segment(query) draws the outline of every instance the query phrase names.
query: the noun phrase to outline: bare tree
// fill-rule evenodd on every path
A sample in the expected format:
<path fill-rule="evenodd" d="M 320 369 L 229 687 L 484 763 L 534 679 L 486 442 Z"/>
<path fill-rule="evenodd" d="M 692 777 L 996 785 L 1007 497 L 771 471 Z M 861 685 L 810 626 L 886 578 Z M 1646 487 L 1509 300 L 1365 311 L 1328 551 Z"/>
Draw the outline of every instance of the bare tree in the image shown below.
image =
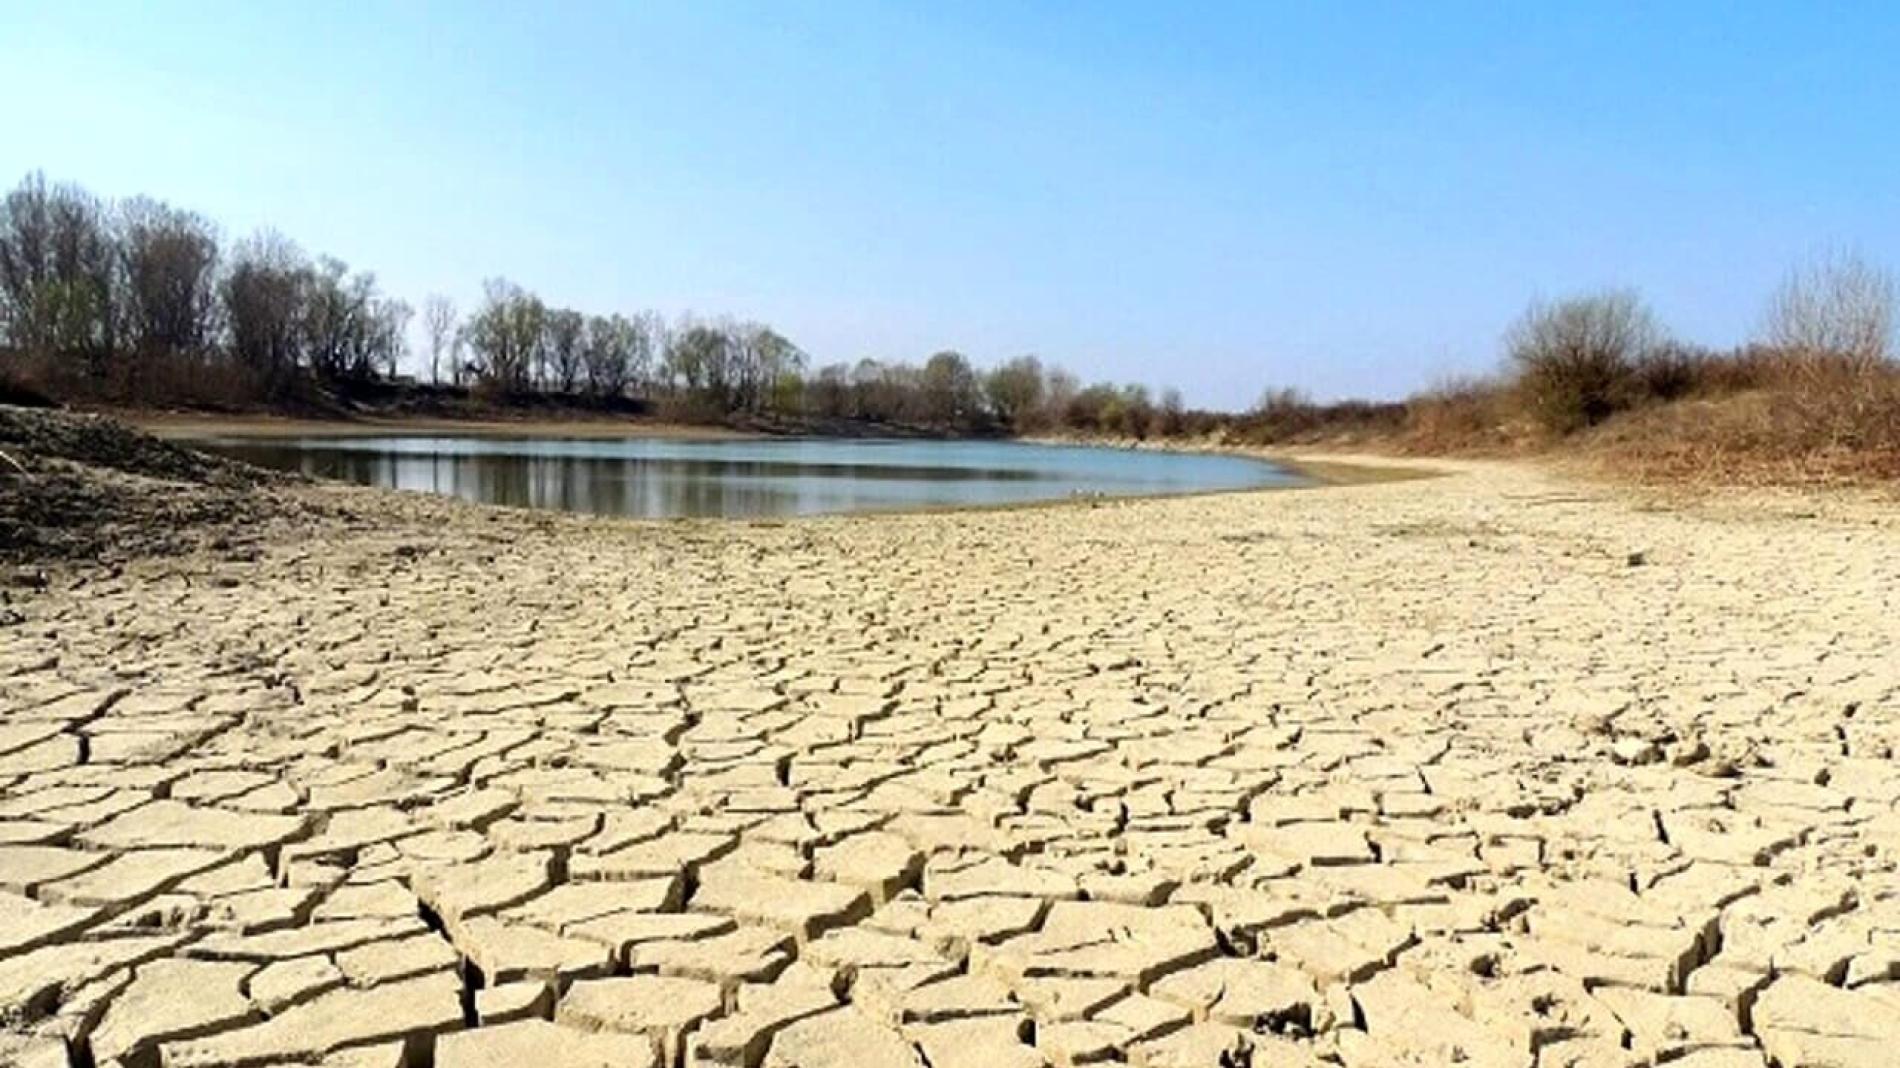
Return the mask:
<path fill-rule="evenodd" d="M 796 407 L 802 397 L 802 371 L 807 361 L 806 354 L 790 340 L 769 327 L 758 323 L 746 323 L 733 330 L 733 343 L 729 350 L 736 360 L 735 377 L 739 385 L 735 402 L 742 409 L 757 411 L 768 408 L 781 411 Z"/>
<path fill-rule="evenodd" d="M 1153 431 L 1160 436 L 1176 436 L 1185 430 L 1186 409 L 1182 393 L 1178 388 L 1168 387 L 1163 389 Z"/>
<path fill-rule="evenodd" d="M 357 366 L 359 376 L 364 376 L 364 368 L 371 374 L 379 374 L 386 378 L 394 378 L 408 352 L 407 338 L 414 308 L 400 299 L 379 297 L 370 301 L 366 334 Z"/>
<path fill-rule="evenodd" d="M 219 253 L 217 237 L 210 223 L 201 217 L 145 198 L 135 198 L 120 207 L 120 247 L 125 293 L 126 330 L 131 347 L 142 356 L 201 351 L 211 342 L 218 305 L 215 273 Z"/>
<path fill-rule="evenodd" d="M 1012 430 L 1020 431 L 1026 428 L 1042 403 L 1045 382 L 1042 364 L 1035 355 L 1024 355 L 1010 360 L 990 371 L 984 380 L 984 393 L 997 419 Z"/>
<path fill-rule="evenodd" d="M 553 309 L 547 312 L 544 322 L 544 351 L 551 374 L 547 383 L 562 394 L 571 394 L 577 389 L 584 366 L 587 319 L 581 312 L 570 309 Z"/>
<path fill-rule="evenodd" d="M 1856 368 L 1868 369 L 1887 361 L 1892 354 L 1896 312 L 1896 286 L 1894 276 L 1853 253 L 1837 252 L 1820 257 L 1791 271 L 1771 298 L 1763 325 L 1766 343 L 1796 356 L 1841 358 Z"/>
<path fill-rule="evenodd" d="M 728 411 L 731 387 L 729 372 L 731 336 L 721 325 L 702 322 L 689 314 L 681 317 L 678 326 L 671 331 L 664 359 L 666 378 L 694 400 Z"/>
<path fill-rule="evenodd" d="M 546 308 L 540 300 L 516 285 L 503 279 L 490 279 L 484 283 L 484 301 L 466 324 L 464 335 L 473 353 L 476 373 L 491 387 L 508 393 L 522 393 L 531 389 L 533 373 L 542 363 Z"/>
<path fill-rule="evenodd" d="M 280 392 L 289 385 L 302 358 L 303 294 L 312 272 L 298 247 L 268 230 L 239 244 L 232 256 L 232 267 L 221 288 L 231 352 L 268 392 Z"/>
<path fill-rule="evenodd" d="M 945 350 L 932 355 L 926 362 L 921 373 L 924 405 L 931 421 L 943 427 L 964 427 L 974 422 L 979 415 L 982 401 L 981 385 L 974 370 L 965 356 L 953 350 Z"/>
<path fill-rule="evenodd" d="M 310 275 L 304 296 L 303 313 L 305 357 L 310 369 L 326 382 L 362 383 L 383 375 L 393 375 L 405 349 L 404 340 L 412 310 L 405 302 L 381 295 L 373 275 L 363 271 L 351 274 L 341 261 L 324 256 Z"/>
<path fill-rule="evenodd" d="M 1534 303 L 1506 335 L 1506 350 L 1519 371 L 1518 383 L 1533 414 L 1548 429 L 1563 434 L 1600 422 L 1625 402 L 1627 385 L 1636 365 L 1664 340 L 1664 330 L 1635 290 L 1612 290 L 1567 299 L 1552 304 Z"/>
<path fill-rule="evenodd" d="M 629 387 L 637 392 L 651 392 L 659 364 L 671 342 L 671 333 L 665 319 L 658 311 L 649 310 L 636 314 L 632 320 L 633 331 L 629 339 L 632 343 L 627 371 Z"/>
<path fill-rule="evenodd" d="M 137 398 L 162 388 L 211 386 L 218 396 L 276 395 L 305 384 L 348 394 L 355 385 L 396 374 L 407 354 L 411 307 L 379 290 L 375 276 L 330 257 L 311 258 L 286 239 L 267 231 L 227 248 L 206 218 L 144 197 L 114 204 L 34 172 L 0 200 L 0 354 L 31 357 L 28 374 L 95 396 L 100 386 Z M 1084 391 L 1073 376 L 1024 357 L 981 377 L 958 352 L 940 351 L 922 364 L 873 360 L 830 365 L 808 379 L 806 352 L 768 324 L 731 318 L 663 320 L 659 314 L 590 316 L 545 306 L 538 297 L 503 279 L 490 279 L 479 306 L 464 319 L 446 296 L 430 295 L 422 309 L 431 383 L 473 375 L 502 394 L 584 388 L 598 398 L 664 390 L 705 416 L 792 410 L 966 427 L 997 419 L 1019 429 L 1040 413 L 1087 407 L 1097 422 L 1139 429 L 1161 418 L 1144 388 L 1097 384 Z M 188 354 L 179 374 L 141 378 L 142 360 Z M 1162 404 L 1169 426 L 1178 421 L 1178 401 Z"/>
<path fill-rule="evenodd" d="M 51 200 L 53 265 L 56 282 L 56 346 L 63 351 L 85 355 L 87 370 L 96 378 L 102 376 L 117 350 L 116 247 L 104 207 L 98 199 L 76 185 L 64 184 L 54 187 Z"/>
<path fill-rule="evenodd" d="M 440 385 L 442 362 L 445 355 L 451 359 L 451 375 L 456 384 L 460 385 L 461 373 L 455 362 L 453 350 L 457 331 L 457 314 L 455 306 L 447 296 L 432 294 L 423 301 L 423 325 L 429 349 L 431 384 Z"/>
<path fill-rule="evenodd" d="M 96 378 L 116 351 L 118 320 L 116 274 L 116 246 L 104 208 L 96 198 L 74 185 L 49 186 L 43 175 L 34 172 L 0 203 L 0 317 L 11 345 L 40 354 L 79 355 Z"/>
<path fill-rule="evenodd" d="M 814 375 L 805 382 L 805 406 L 807 410 L 823 416 L 834 417 L 843 417 L 851 414 L 852 392 L 850 380 L 851 369 L 847 364 L 835 363 L 818 368 Z"/>
<path fill-rule="evenodd" d="M 52 241 L 51 198 L 44 175 L 37 172 L 28 175 L 0 204 L 0 326 L 4 326 L 6 340 L 15 347 L 32 350 L 42 349 L 51 344 L 53 331 L 49 322 L 42 292 L 52 279 Z"/>
<path fill-rule="evenodd" d="M 1047 423 L 1056 424 L 1062 421 L 1080 392 L 1081 384 L 1076 375 L 1060 367 L 1052 367 L 1046 375 L 1042 392 L 1043 418 Z"/>
<path fill-rule="evenodd" d="M 621 395 L 626 387 L 630 359 L 632 323 L 621 315 L 587 317 L 582 352 L 587 390 L 594 397 L 612 397 Z"/>

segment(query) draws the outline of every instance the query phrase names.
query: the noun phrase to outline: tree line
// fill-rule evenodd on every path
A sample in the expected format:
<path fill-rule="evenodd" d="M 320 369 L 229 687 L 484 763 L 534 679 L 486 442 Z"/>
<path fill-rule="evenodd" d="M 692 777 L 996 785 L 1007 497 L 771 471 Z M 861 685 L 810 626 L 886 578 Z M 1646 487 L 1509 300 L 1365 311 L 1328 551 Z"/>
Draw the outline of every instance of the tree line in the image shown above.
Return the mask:
<path fill-rule="evenodd" d="M 170 372 L 179 361 L 217 357 L 263 393 L 278 393 L 301 373 L 326 382 L 358 382 L 392 374 L 403 352 L 410 306 L 381 292 L 372 274 L 354 272 L 334 257 L 310 258 L 277 234 L 265 233 L 226 248 L 212 223 L 195 213 L 141 196 L 112 204 L 70 184 L 51 185 L 38 173 L 29 175 L 0 202 L 0 335 L 14 361 L 34 363 L 53 384 L 91 396 L 137 398 L 155 373 Z"/>
<path fill-rule="evenodd" d="M 315 397 L 348 397 L 396 382 L 461 393 L 498 405 L 549 397 L 578 404 L 640 404 L 679 418 L 779 417 L 850 420 L 972 433 L 1084 432 L 1136 437 L 1179 434 L 1213 418 L 1186 410 L 1178 391 L 1105 383 L 1084 385 L 1073 374 L 1026 355 L 983 370 L 952 349 L 918 362 L 871 359 L 814 366 L 808 353 L 770 325 L 736 318 L 666 317 L 654 312 L 592 314 L 554 305 L 506 278 L 486 280 L 478 305 L 464 312 L 445 296 L 429 295 L 419 310 L 384 291 L 374 275 L 326 255 L 312 255 L 274 230 L 229 242 L 207 216 L 143 196 L 113 202 L 35 171 L 0 200 L 0 374 L 59 396 L 131 404 L 279 405 Z"/>
<path fill-rule="evenodd" d="M 1311 403 L 1295 391 L 1269 390 L 1251 411 L 1231 415 L 1187 409 L 1179 392 L 1133 384 L 1091 383 L 1027 355 L 981 369 L 956 350 L 939 351 L 920 362 L 873 359 L 817 365 L 798 344 L 767 324 L 728 317 L 664 316 L 657 312 L 591 314 L 550 304 L 515 282 L 491 278 L 466 314 L 444 296 L 428 296 L 419 311 L 383 290 L 374 276 L 330 256 L 311 255 L 274 230 L 229 242 L 206 216 L 143 196 L 114 202 L 33 172 L 0 200 L 0 401 L 23 387 L 52 397 L 133 405 L 292 406 L 406 390 L 468 398 L 478 406 L 545 402 L 653 410 L 681 420 L 840 420 L 959 433 L 1067 433 L 1125 438 L 1223 436 L 1235 442 L 1403 439 L 1429 449 L 1496 442 L 1521 423 L 1558 437 L 1681 399 L 1754 395 L 1782 441 L 1823 428 L 1822 446 L 1851 452 L 1900 437 L 1900 370 L 1892 359 L 1899 292 L 1892 274 L 1853 255 L 1834 254 L 1792 271 L 1768 301 L 1757 340 L 1732 352 L 1717 353 L 1673 339 L 1637 293 L 1619 289 L 1534 304 L 1505 335 L 1503 373 L 1426 390 L 1402 402 Z"/>

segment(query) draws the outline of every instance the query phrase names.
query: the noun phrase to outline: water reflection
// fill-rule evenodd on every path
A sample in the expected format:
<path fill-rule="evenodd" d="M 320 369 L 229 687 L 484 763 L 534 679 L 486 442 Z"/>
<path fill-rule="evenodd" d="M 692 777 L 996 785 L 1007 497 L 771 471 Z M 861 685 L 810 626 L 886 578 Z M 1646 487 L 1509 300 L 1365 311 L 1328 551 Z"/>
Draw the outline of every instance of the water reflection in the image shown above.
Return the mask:
<path fill-rule="evenodd" d="M 585 440 L 385 437 L 379 438 L 211 439 L 196 446 L 258 464 L 362 484 L 451 495 L 480 503 L 636 517 L 767 516 L 1023 502 L 1087 493 L 1121 495 L 1241 488 L 1290 482 L 1288 473 L 1269 464 L 1241 458 L 978 442 Z"/>

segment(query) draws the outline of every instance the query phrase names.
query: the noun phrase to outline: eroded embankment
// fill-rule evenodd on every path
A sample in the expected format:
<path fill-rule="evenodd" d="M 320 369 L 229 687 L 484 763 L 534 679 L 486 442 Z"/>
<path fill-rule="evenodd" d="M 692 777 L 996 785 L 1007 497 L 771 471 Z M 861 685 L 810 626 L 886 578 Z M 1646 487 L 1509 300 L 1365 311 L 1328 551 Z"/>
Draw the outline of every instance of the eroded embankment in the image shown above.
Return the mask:
<path fill-rule="evenodd" d="M 210 540 L 247 540 L 247 529 L 293 506 L 272 491 L 296 481 L 292 478 L 219 459 L 155 439 L 104 417 L 0 405 L 0 562 L 27 564 L 66 559 L 121 559 L 181 552 Z"/>

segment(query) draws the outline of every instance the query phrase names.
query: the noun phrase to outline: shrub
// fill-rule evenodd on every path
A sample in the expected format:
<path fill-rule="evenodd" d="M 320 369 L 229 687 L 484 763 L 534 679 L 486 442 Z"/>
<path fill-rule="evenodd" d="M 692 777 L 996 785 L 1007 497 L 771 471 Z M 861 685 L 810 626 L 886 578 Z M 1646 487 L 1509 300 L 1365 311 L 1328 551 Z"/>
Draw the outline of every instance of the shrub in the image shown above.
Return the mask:
<path fill-rule="evenodd" d="M 1825 357 L 1848 362 L 1861 371 L 1885 363 L 1892 349 L 1897 297 L 1894 276 L 1853 254 L 1836 253 L 1792 270 L 1770 300 L 1764 323 L 1764 341 L 1774 349 L 1808 358 Z"/>
<path fill-rule="evenodd" d="M 1708 370 L 1715 358 L 1707 351 L 1697 346 L 1670 341 L 1658 345 L 1637 357 L 1633 363 L 1628 381 L 1631 403 L 1676 401 L 1697 392 L 1703 387 Z"/>
<path fill-rule="evenodd" d="M 1517 387 L 1528 414 L 1547 431 L 1562 435 L 1599 423 L 1628 403 L 1628 385 L 1636 365 L 1659 345 L 1661 331 L 1652 313 L 1634 291 L 1618 290 L 1568 299 L 1552 305 L 1534 304 L 1506 336 L 1507 350 L 1518 371 Z"/>
<path fill-rule="evenodd" d="M 1343 444 L 1391 437 L 1404 426 L 1405 406 L 1397 403 L 1350 400 L 1318 404 L 1296 389 L 1267 390 L 1255 407 L 1231 423 L 1227 435 L 1233 442 L 1250 444 L 1319 443 Z"/>
<path fill-rule="evenodd" d="M 1777 483 L 1882 482 L 1900 478 L 1900 370 L 1888 365 L 1862 369 L 1844 366 L 1799 368 L 1799 361 L 1790 361 L 1758 388 L 1652 406 L 1611 422 L 1592 437 L 1588 450 L 1620 475 L 1643 479 L 1716 483 Z"/>
<path fill-rule="evenodd" d="M 1405 404 L 1405 436 L 1407 449 L 1414 452 L 1441 453 L 1503 443 L 1507 433 L 1509 391 L 1493 379 L 1451 378 L 1410 397 Z"/>

